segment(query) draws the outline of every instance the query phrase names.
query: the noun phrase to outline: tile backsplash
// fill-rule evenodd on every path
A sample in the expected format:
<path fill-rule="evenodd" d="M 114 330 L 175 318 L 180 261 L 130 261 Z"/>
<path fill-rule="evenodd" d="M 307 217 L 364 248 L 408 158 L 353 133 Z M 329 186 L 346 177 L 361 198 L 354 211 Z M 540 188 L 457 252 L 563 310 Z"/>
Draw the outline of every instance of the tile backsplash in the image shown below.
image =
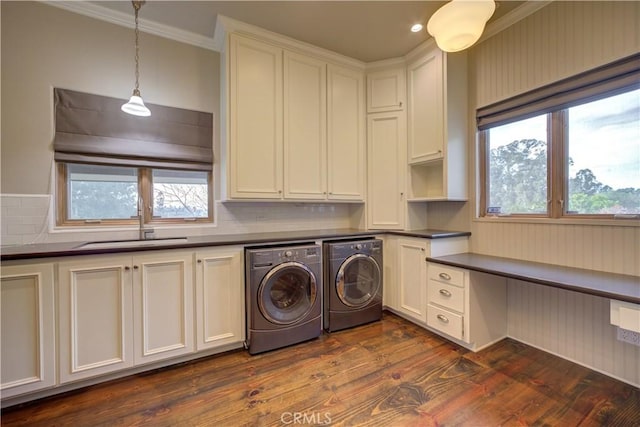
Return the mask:
<path fill-rule="evenodd" d="M 260 232 L 346 228 L 357 226 L 357 220 L 354 225 L 351 204 L 331 204 L 260 202 L 224 202 L 215 201 L 215 225 L 153 226 L 157 238 L 219 234 L 234 234 Z M 0 199 L 1 216 L 0 223 L 2 228 L 1 245 L 16 245 L 70 241 L 133 239 L 138 237 L 137 227 L 123 227 L 106 229 L 61 230 L 54 227 L 54 207 L 50 195 L 1 194 Z"/>

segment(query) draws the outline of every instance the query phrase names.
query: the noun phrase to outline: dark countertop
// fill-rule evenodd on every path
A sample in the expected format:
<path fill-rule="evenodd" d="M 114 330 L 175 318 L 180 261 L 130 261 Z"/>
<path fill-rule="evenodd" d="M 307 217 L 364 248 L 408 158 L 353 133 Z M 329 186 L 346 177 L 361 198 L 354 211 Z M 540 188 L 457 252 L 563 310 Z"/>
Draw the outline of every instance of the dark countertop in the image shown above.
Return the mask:
<path fill-rule="evenodd" d="M 564 289 L 632 303 L 640 304 L 640 276 L 634 276 L 541 263 L 470 253 L 452 255 L 439 257 L 426 257 L 427 261 L 506 277 L 510 278 Z"/>
<path fill-rule="evenodd" d="M 162 244 L 150 246 L 144 246 L 144 241 L 140 242 L 141 246 L 134 246 L 102 248 L 83 248 L 88 242 L 77 242 L 49 243 L 15 246 L 5 246 L 0 248 L 0 259 L 4 261 L 99 254 L 107 254 L 156 250 L 194 248 L 212 246 L 239 245 L 247 246 L 252 245 L 315 240 L 329 240 L 390 234 L 432 239 L 466 236 L 470 236 L 471 232 L 462 232 L 435 230 L 387 231 L 383 230 L 339 229 L 326 229 L 324 230 L 312 230 L 233 234 L 208 235 L 187 237 L 185 241 L 171 241 L 167 239 L 157 239 L 159 240 L 168 240 Z"/>

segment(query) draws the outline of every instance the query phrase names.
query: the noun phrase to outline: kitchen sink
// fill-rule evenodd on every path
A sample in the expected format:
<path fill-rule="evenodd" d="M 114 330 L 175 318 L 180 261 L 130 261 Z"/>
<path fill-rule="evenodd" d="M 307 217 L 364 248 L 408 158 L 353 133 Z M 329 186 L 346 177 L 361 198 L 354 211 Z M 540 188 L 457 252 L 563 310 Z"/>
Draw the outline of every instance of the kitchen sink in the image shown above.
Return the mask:
<path fill-rule="evenodd" d="M 138 247 L 159 246 L 180 243 L 185 243 L 189 240 L 186 238 L 168 238 L 164 239 L 134 240 L 111 241 L 97 242 L 91 242 L 80 245 L 76 248 L 83 249 L 96 249 L 119 248 Z"/>

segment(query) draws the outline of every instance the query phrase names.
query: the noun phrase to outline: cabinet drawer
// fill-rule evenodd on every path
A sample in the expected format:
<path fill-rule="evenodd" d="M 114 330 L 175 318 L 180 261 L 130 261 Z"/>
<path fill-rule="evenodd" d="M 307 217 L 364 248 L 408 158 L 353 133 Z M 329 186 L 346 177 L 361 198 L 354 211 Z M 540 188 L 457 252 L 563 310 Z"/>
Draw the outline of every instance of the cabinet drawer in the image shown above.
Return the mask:
<path fill-rule="evenodd" d="M 455 286 L 462 287 L 464 286 L 464 271 L 448 267 L 435 264 L 429 264 L 428 269 L 429 270 L 428 274 L 430 279 L 436 280 L 441 282 L 448 283 Z"/>
<path fill-rule="evenodd" d="M 427 310 L 427 325 L 448 335 L 454 338 L 462 340 L 463 338 L 463 316 L 440 308 L 436 306 L 429 304 Z"/>
<path fill-rule="evenodd" d="M 428 282 L 428 303 L 433 303 L 459 312 L 464 314 L 464 288 L 437 281 L 430 279 Z"/>

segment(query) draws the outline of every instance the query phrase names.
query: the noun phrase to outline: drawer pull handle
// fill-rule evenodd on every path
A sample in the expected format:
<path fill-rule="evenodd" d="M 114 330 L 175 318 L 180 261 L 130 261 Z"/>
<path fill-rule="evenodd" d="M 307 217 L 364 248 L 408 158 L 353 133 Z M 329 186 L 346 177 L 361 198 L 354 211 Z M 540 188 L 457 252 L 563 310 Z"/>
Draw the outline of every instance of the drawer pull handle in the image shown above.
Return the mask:
<path fill-rule="evenodd" d="M 440 289 L 439 292 L 442 295 L 446 297 L 450 297 L 453 295 L 448 290 L 444 289 Z"/>
<path fill-rule="evenodd" d="M 438 320 L 442 321 L 444 323 L 449 323 L 449 319 L 445 316 L 441 314 L 438 314 L 437 316 Z"/>
<path fill-rule="evenodd" d="M 449 274 L 445 273 L 439 273 L 439 277 L 442 279 L 447 280 L 451 280 L 451 276 Z"/>

